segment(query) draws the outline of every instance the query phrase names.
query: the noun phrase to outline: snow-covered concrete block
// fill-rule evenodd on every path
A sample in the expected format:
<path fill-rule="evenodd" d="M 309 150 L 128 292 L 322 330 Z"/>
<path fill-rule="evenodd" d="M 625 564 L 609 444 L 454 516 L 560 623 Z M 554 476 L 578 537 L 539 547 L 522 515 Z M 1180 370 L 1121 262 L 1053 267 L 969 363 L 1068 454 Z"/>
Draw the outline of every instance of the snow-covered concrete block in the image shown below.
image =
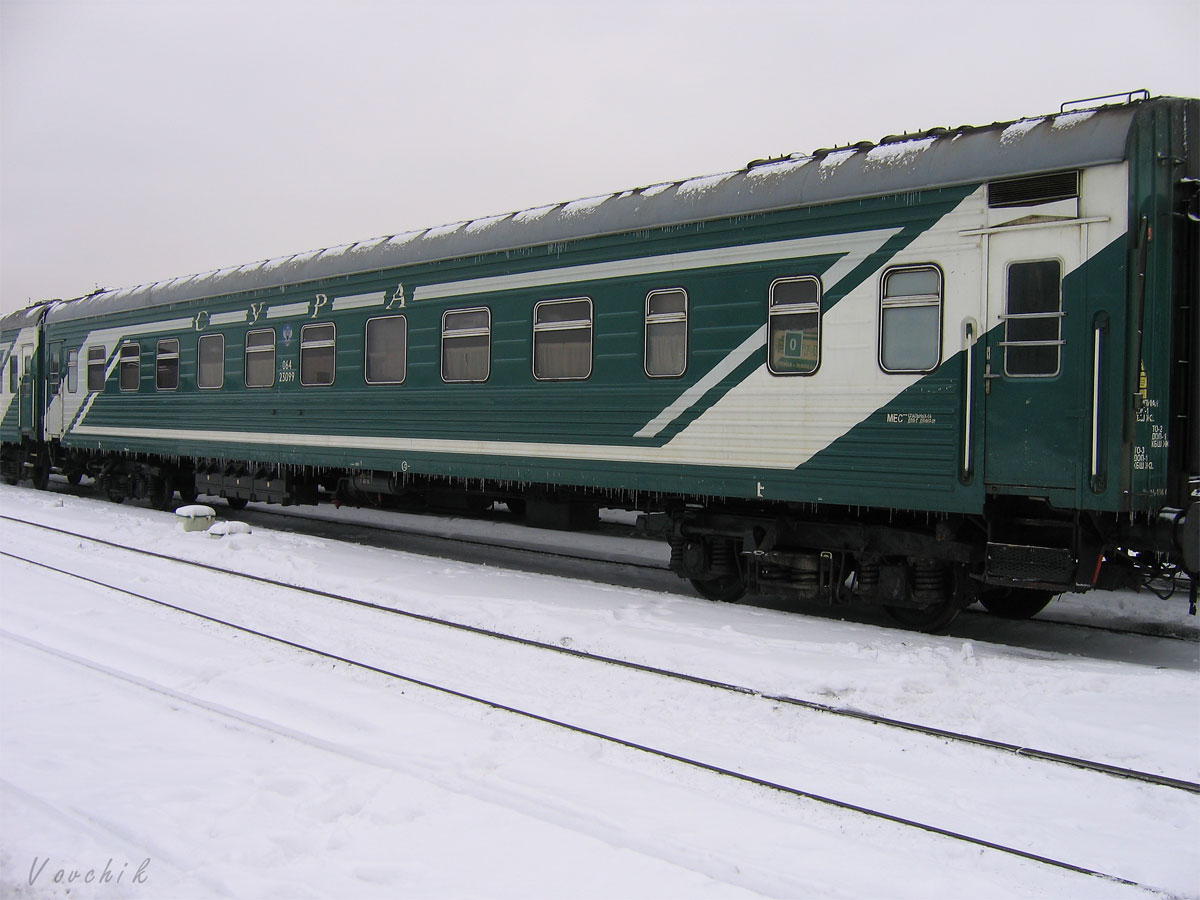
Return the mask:
<path fill-rule="evenodd" d="M 188 505 L 176 509 L 176 515 L 179 519 L 182 530 L 186 532 L 195 531 L 206 531 L 212 526 L 216 516 L 215 510 L 211 507 L 200 505 Z"/>
<path fill-rule="evenodd" d="M 213 524 L 206 530 L 210 537 L 219 538 L 227 535 L 240 534 L 248 534 L 252 533 L 251 527 L 247 523 L 236 521 L 222 521 Z"/>

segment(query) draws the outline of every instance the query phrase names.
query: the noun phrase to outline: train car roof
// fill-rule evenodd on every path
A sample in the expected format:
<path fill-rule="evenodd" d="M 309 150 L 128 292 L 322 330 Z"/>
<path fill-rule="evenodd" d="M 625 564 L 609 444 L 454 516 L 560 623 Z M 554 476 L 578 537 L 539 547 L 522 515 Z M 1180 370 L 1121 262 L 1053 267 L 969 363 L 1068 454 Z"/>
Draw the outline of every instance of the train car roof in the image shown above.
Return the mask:
<path fill-rule="evenodd" d="M 191 300 L 305 283 L 335 277 L 611 234 L 774 211 L 892 193 L 959 185 L 1060 169 L 1119 162 L 1125 158 L 1127 137 L 1138 108 L 1170 99 L 1159 98 L 992 124 L 893 136 L 872 142 L 754 162 L 739 170 L 461 222 L 121 289 L 98 291 L 85 297 L 53 304 L 46 321 L 64 321 Z"/>
<path fill-rule="evenodd" d="M 46 308 L 62 301 L 41 301 L 25 308 L 8 314 L 0 319 L 0 331 L 10 331 L 37 324 Z"/>

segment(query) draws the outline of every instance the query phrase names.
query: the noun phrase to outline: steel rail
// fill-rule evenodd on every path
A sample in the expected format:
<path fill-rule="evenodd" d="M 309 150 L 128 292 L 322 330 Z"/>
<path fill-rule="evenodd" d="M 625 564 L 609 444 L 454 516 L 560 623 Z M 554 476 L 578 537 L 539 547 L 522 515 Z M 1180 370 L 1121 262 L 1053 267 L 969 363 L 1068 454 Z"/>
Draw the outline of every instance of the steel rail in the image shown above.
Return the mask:
<path fill-rule="evenodd" d="M 565 730 L 744 783 L 958 841 L 1086 876 L 1161 893 L 1158 889 L 1129 879 L 907 818 L 757 777 L 515 707 L 346 657 L 199 612 L 48 564 L 0 550 L 0 555 L 165 608 L 303 652 L 479 705 Z M 309 590 L 294 586 L 280 585 L 303 593 Z"/>
<path fill-rule="evenodd" d="M 299 591 L 328 599 L 507 642 L 704 686 L 727 692 L 760 698 L 767 701 L 972 745 L 1038 760 L 1200 795 L 1200 783 L 993 739 L 919 724 L 846 707 L 841 707 L 786 695 L 767 693 L 754 688 L 540 641 L 314 588 L 134 547 L 55 527 L 0 514 L 0 519 L 90 541 L 120 550 L 252 581 L 274 587 Z"/>
<path fill-rule="evenodd" d="M 503 541 L 492 541 L 438 534 L 425 531 L 360 522 L 344 522 L 322 516 L 311 516 L 295 512 L 287 513 L 258 507 L 244 511 L 253 516 L 265 516 L 286 520 L 326 524 L 332 526 L 397 535 L 406 535 L 434 541 L 507 551 L 545 557 L 666 573 L 671 571 L 666 566 L 629 560 L 618 562 L 585 554 L 532 548 Z M 1084 622 L 1071 622 L 1052 618 L 1040 617 L 1037 621 L 1039 625 L 1070 629 L 1076 629 L 1194 643 L 1200 643 L 1197 638 L 1168 631 L 1132 630 Z M 962 615 L 991 617 L 991 614 L 972 609 L 963 609 Z M 680 590 L 684 595 L 692 596 L 690 592 Z M 421 554 L 419 550 L 408 551 Z M 746 605 L 754 605 L 752 600 Z"/>
<path fill-rule="evenodd" d="M 243 511 L 254 516 L 266 516 L 284 520 L 327 524 L 335 526 L 396 535 L 408 535 L 435 541 L 502 550 L 548 557 L 666 573 L 671 572 L 667 566 L 629 561 L 617 562 L 585 554 L 532 548 L 512 543 L 438 534 L 425 531 L 360 522 L 343 522 L 321 516 L 312 516 L 294 512 L 286 513 L 260 507 Z M 1168 631 L 1132 630 L 1086 622 L 1072 622 L 1054 618 L 1038 617 L 1037 624 L 1068 629 L 1076 629 L 1194 643 L 1200 643 L 1197 638 Z M 972 609 L 963 609 L 962 615 L 987 617 L 995 621 L 995 617 L 988 613 Z M 687 595 L 692 596 L 689 591 L 681 591 Z"/>
<path fill-rule="evenodd" d="M 327 524 L 343 528 L 352 528 L 398 535 L 425 538 L 430 540 L 518 552 L 582 562 L 591 562 L 667 573 L 671 570 L 665 565 L 630 560 L 617 562 L 592 556 L 582 552 L 571 552 L 533 548 L 502 540 L 484 540 L 468 537 L 447 535 L 426 531 L 380 525 L 375 523 L 342 521 L 318 515 L 314 516 L 293 512 L 287 513 L 258 507 L 241 511 L 256 516 L 266 516 L 286 520 Z"/>

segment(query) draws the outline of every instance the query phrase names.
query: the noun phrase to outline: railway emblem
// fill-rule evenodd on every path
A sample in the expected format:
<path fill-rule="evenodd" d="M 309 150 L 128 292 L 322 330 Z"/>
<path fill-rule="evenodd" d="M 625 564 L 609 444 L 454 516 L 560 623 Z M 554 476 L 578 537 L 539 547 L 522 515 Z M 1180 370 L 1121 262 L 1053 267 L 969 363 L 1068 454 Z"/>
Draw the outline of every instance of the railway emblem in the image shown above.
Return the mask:
<path fill-rule="evenodd" d="M 288 325 L 284 325 L 281 331 L 281 335 L 282 341 L 285 347 L 290 347 L 293 339 L 294 333 L 293 328 L 289 323 Z"/>

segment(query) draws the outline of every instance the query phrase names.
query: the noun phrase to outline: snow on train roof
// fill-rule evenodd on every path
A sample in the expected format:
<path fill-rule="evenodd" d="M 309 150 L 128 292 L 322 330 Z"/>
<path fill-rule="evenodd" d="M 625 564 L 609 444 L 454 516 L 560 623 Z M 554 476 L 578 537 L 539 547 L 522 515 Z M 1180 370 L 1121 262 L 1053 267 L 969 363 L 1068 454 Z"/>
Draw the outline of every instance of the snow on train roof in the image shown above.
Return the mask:
<path fill-rule="evenodd" d="M 352 243 L 118 290 L 102 290 L 83 298 L 52 304 L 47 321 L 78 319 L 115 311 L 159 306 L 195 299 L 288 286 L 335 277 L 648 228 L 662 227 L 910 190 L 949 186 L 1037 172 L 1120 161 L 1124 158 L 1127 134 L 1139 103 L 1130 103 L 976 127 L 938 129 L 843 147 L 752 162 L 741 170 L 656 185 Z"/>

